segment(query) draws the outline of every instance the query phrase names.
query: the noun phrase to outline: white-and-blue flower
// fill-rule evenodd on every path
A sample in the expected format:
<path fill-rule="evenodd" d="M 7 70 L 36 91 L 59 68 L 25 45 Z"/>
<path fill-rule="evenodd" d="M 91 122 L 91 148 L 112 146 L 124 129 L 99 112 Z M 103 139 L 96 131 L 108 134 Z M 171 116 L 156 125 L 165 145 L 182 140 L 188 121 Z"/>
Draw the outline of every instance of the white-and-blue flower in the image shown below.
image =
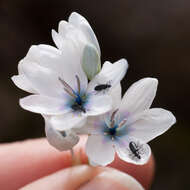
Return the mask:
<path fill-rule="evenodd" d="M 118 109 L 115 109 L 108 113 L 95 119 L 93 118 L 88 120 L 88 122 L 85 128 L 87 134 L 89 135 L 86 147 L 86 152 L 89 158 L 90 162 L 94 165 L 100 165 L 104 166 L 112 162 L 115 156 L 115 151 L 121 159 L 127 162 L 138 164 L 145 164 L 148 160 L 151 154 L 151 150 L 148 144 L 146 143 L 165 132 L 167 130 L 176 122 L 176 120 L 172 113 L 166 110 L 159 108 L 150 108 L 156 93 L 158 83 L 157 79 L 151 78 L 145 78 L 135 83 L 128 89 L 123 98 L 118 106 Z"/>
<path fill-rule="evenodd" d="M 99 65 L 100 53 L 99 46 L 93 31 L 88 23 L 83 17 L 76 13 L 72 13 L 69 18 L 69 22 L 64 21 L 60 21 L 58 33 L 53 30 L 53 38 L 58 48 L 47 45 L 32 45 L 26 56 L 19 62 L 18 69 L 18 74 L 12 77 L 13 82 L 21 89 L 33 94 L 20 100 L 20 105 L 25 109 L 33 112 L 42 114 L 46 119 L 46 132 L 49 141 L 52 141 L 51 135 L 59 137 L 51 143 L 56 147 L 55 142 L 57 143 L 60 149 L 60 139 L 69 141 L 65 138 L 71 134 L 70 136 L 78 138 L 72 130 L 74 128 L 81 128 L 85 123 L 88 116 L 94 116 L 103 114 L 109 111 L 114 105 L 116 100 L 120 99 L 121 93 L 121 89 L 120 82 L 124 76 L 128 68 L 128 64 L 126 60 L 122 59 L 114 63 L 105 62 L 101 71 L 98 71 Z M 109 84 L 109 89 L 96 90 L 96 89 Z M 76 141 L 69 138 L 72 146 Z M 64 136 L 58 131 L 64 131 L 67 136 Z M 63 142 L 63 147 L 61 149 L 67 149 Z M 88 83 L 89 76 L 92 80 Z M 97 54 L 98 59 L 95 58 Z"/>
<path fill-rule="evenodd" d="M 61 64 L 56 62 L 57 61 L 51 63 L 58 67 L 57 70 L 42 66 L 36 62 L 32 62 L 22 61 L 19 66 L 22 67 L 23 74 L 25 78 L 29 81 L 32 87 L 37 93 L 34 94 L 20 100 L 20 105 L 25 109 L 37 113 L 44 115 L 51 115 L 51 122 L 55 129 L 60 130 L 66 130 L 70 129 L 74 127 L 80 127 L 86 122 L 87 116 L 92 115 L 98 115 L 106 112 L 110 110 L 112 106 L 112 102 L 111 97 L 105 94 L 101 95 L 94 94 L 87 90 L 88 86 L 88 81 L 86 76 L 82 69 L 80 64 L 75 64 L 73 61 L 74 54 L 72 54 L 71 59 L 69 57 L 66 61 L 61 55 L 58 60 L 64 62 Z M 60 64 L 60 68 L 58 66 Z"/>
<path fill-rule="evenodd" d="M 52 30 L 52 38 L 58 49 L 63 51 L 68 48 L 73 49 L 77 53 L 81 55 L 82 53 L 83 55 L 83 51 L 86 46 L 90 46 L 94 48 L 99 56 L 100 58 L 100 53 L 101 55 L 99 44 L 95 34 L 87 20 L 82 16 L 79 14 L 75 12 L 74 12 L 69 16 L 68 21 L 63 20 L 59 22 L 58 31 Z"/>

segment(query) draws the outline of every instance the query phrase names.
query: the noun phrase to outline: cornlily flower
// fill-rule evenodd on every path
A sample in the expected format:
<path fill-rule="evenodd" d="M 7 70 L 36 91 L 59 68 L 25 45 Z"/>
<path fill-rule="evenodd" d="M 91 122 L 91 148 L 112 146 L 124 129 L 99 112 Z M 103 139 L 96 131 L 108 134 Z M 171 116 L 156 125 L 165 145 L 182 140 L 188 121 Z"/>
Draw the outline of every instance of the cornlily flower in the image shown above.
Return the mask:
<path fill-rule="evenodd" d="M 39 93 L 32 87 L 31 83 L 25 75 L 23 71 L 23 62 L 31 62 L 39 64 L 40 66 L 50 68 L 56 72 L 60 72 L 64 69 L 65 62 L 71 62 L 69 67 L 72 69 L 74 74 L 76 66 L 77 68 L 79 64 L 82 64 L 83 69 L 87 75 L 92 78 L 100 71 L 100 48 L 96 37 L 91 27 L 86 19 L 79 14 L 74 11 L 69 17 L 69 22 L 61 21 L 59 24 L 58 33 L 52 30 L 52 37 L 54 41 L 58 48 L 58 49 L 52 46 L 44 44 L 38 45 L 32 45 L 24 59 L 21 60 L 18 67 L 18 75 L 11 77 L 16 86 L 28 92 L 33 93 Z"/>
<path fill-rule="evenodd" d="M 105 115 L 99 116 L 94 119 L 89 119 L 87 124 L 85 127 L 86 133 L 89 135 L 86 146 L 86 152 L 92 165 L 98 165 L 105 166 L 113 161 L 116 153 L 118 154 L 119 158 L 127 162 L 143 165 L 147 162 L 151 154 L 151 149 L 147 143 L 151 140 L 160 135 L 169 129 L 176 121 L 176 120 L 172 113 L 166 110 L 159 108 L 150 108 L 156 93 L 158 83 L 157 79 L 151 78 L 145 78 L 135 83 L 128 89 L 120 103 L 119 102 L 118 108 L 113 110 Z"/>
<path fill-rule="evenodd" d="M 28 80 L 32 86 L 39 94 L 31 95 L 20 100 L 20 105 L 25 109 L 33 112 L 52 116 L 51 121 L 54 126 L 56 130 L 65 130 L 70 129 L 73 127 L 80 127 L 86 122 L 87 116 L 92 115 L 96 115 L 104 113 L 111 109 L 111 98 L 107 95 L 95 95 L 87 91 L 88 82 L 86 76 L 79 64 L 79 67 L 75 69 L 64 63 L 65 67 L 61 72 L 56 72 L 48 68 L 44 68 L 38 64 L 31 62 L 23 62 L 22 67 L 24 75 Z M 79 69 L 77 75 L 73 70 L 77 72 L 76 69 Z"/>
<path fill-rule="evenodd" d="M 68 21 L 63 20 L 59 22 L 58 31 L 52 30 L 52 38 L 58 49 L 63 50 L 63 51 L 69 47 L 69 48 L 73 47 L 75 52 L 77 50 L 79 54 L 82 54 L 85 47 L 88 46 L 93 46 L 96 50 L 99 56 L 101 55 L 99 44 L 95 34 L 87 20 L 82 16 L 79 14 L 75 12 L 73 12 L 69 17 Z"/>
<path fill-rule="evenodd" d="M 51 124 L 50 122 L 50 118 L 48 116 L 44 116 L 45 124 L 45 129 L 46 137 L 50 145 L 51 145 L 55 148 L 60 151 L 64 151 L 72 149 L 79 141 L 79 137 L 73 130 L 59 131 L 55 129 L 54 128 Z"/>

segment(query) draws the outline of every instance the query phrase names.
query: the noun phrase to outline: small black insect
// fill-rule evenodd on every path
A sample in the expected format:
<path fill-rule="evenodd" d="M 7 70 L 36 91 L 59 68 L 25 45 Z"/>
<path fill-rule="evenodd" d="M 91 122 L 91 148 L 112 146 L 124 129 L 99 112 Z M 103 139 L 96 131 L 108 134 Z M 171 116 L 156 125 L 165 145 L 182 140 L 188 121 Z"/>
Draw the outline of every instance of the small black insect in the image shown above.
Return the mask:
<path fill-rule="evenodd" d="M 131 141 L 129 144 L 129 147 L 131 151 L 134 155 L 136 157 L 139 159 L 141 159 L 140 152 L 139 154 L 139 149 L 135 142 Z"/>
<path fill-rule="evenodd" d="M 94 90 L 99 91 L 105 90 L 106 89 L 111 88 L 111 85 L 109 84 L 101 84 L 96 86 L 95 86 Z"/>
<path fill-rule="evenodd" d="M 80 111 L 86 113 L 86 110 L 85 109 L 82 105 L 74 104 L 70 107 L 75 111 Z"/>

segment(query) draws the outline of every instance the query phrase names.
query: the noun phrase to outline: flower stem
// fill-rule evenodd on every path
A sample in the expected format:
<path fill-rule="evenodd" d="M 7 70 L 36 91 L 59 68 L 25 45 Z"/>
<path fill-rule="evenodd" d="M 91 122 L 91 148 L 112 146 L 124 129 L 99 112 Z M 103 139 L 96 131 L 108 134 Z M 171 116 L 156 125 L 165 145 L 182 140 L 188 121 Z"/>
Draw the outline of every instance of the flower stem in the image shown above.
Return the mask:
<path fill-rule="evenodd" d="M 74 152 L 73 148 L 70 149 L 71 157 L 71 161 L 72 159 L 71 164 L 73 166 L 80 165 L 81 164 L 80 157 L 81 156 L 78 157 Z"/>
<path fill-rule="evenodd" d="M 70 151 L 72 159 L 73 161 L 74 155 L 74 151 L 72 147 L 70 150 Z"/>

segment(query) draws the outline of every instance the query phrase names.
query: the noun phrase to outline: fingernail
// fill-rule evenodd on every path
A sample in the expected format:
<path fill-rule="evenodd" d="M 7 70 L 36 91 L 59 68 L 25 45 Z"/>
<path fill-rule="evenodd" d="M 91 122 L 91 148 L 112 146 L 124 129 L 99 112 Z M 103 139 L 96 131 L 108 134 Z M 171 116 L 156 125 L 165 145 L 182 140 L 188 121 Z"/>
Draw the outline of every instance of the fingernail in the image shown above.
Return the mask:
<path fill-rule="evenodd" d="M 79 190 L 100 190 L 110 190 L 114 189 L 121 190 L 144 190 L 144 189 L 140 183 L 135 179 L 127 174 L 114 169 L 110 169 L 108 170 L 103 172 L 98 175 L 92 180 L 86 184 L 79 188 Z"/>

